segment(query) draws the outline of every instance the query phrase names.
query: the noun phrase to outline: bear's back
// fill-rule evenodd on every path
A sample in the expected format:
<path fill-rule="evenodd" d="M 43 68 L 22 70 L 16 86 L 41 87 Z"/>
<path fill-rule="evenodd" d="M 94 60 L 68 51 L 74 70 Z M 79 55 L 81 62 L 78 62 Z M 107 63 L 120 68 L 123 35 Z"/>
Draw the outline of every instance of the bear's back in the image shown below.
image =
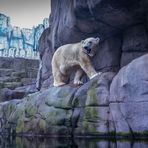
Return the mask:
<path fill-rule="evenodd" d="M 60 46 L 55 52 L 54 54 L 60 56 L 65 56 L 63 57 L 67 56 L 69 56 L 72 55 L 70 56 L 77 54 L 79 54 L 80 49 L 82 48 L 81 43 L 75 43 L 73 44 L 68 44 Z"/>

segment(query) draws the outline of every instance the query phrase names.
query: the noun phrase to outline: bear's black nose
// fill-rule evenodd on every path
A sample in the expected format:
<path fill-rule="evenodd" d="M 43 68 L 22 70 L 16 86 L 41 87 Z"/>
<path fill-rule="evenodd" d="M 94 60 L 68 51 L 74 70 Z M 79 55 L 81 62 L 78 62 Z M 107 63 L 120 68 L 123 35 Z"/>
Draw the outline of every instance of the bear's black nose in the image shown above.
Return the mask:
<path fill-rule="evenodd" d="M 87 50 L 88 50 L 88 47 L 87 46 L 83 47 Z"/>

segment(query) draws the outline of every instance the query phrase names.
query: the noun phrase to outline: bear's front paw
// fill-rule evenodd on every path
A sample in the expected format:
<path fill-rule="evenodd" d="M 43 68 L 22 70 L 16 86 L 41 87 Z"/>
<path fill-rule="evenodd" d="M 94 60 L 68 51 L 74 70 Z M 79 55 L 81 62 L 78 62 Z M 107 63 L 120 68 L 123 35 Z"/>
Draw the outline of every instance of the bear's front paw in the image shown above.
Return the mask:
<path fill-rule="evenodd" d="M 59 87 L 67 84 L 63 82 L 59 82 L 61 83 L 54 83 L 55 88 L 56 87 Z"/>
<path fill-rule="evenodd" d="M 97 76 L 102 74 L 103 73 L 99 72 L 95 74 L 91 77 L 89 78 L 92 79 Z"/>
<path fill-rule="evenodd" d="M 74 81 L 74 84 L 77 85 L 82 85 L 84 83 L 82 81 L 78 80 L 79 81 Z"/>

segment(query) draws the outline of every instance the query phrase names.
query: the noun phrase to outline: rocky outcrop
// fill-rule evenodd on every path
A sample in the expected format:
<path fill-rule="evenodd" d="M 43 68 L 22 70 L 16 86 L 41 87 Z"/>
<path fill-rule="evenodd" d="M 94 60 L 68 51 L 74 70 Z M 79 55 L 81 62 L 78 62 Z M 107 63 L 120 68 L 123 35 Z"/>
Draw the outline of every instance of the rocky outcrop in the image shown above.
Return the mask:
<path fill-rule="evenodd" d="M 75 131 L 78 135 L 78 130 L 82 134 L 87 134 L 87 128 L 89 133 L 95 134 L 95 131 L 90 131 L 95 129 L 90 127 L 94 125 L 91 123 L 91 119 L 97 126 L 101 122 L 102 131 L 103 130 L 107 129 L 107 117 L 103 116 L 108 114 L 109 106 L 109 86 L 110 82 L 114 75 L 113 73 L 104 73 L 100 78 L 96 78 L 88 83 L 80 87 L 65 86 L 61 87 L 52 87 L 43 91 L 39 92 L 33 94 L 28 96 L 22 100 L 14 100 L 0 104 L 0 112 L 2 113 L 0 117 L 2 120 L 1 126 L 2 132 L 9 132 L 14 131 L 18 134 L 42 134 L 56 136 L 60 135 L 67 136 L 71 136 Z M 99 133 L 99 129 L 97 129 L 96 134 Z M 99 109 L 99 115 L 97 112 Z M 98 94 L 100 98 L 97 97 Z M 6 117 L 5 115 L 9 115 Z M 82 118 L 86 118 L 86 120 Z M 11 129 L 11 131 L 8 130 Z"/>
<path fill-rule="evenodd" d="M 147 136 L 148 126 L 147 127 L 148 122 L 147 97 L 147 74 L 148 72 L 146 68 L 148 64 L 148 53 L 147 55 L 140 57 L 121 69 L 117 75 L 113 72 L 105 72 L 90 81 L 79 87 L 76 87 L 68 85 L 61 87 L 51 87 L 47 89 L 27 96 L 22 100 L 13 100 L 6 102 L 0 104 L 0 126 L 1 132 L 5 132 L 11 134 L 20 134 L 60 136 L 129 136 L 134 137 L 139 136 Z"/>
<path fill-rule="evenodd" d="M 50 65 L 53 53 L 60 46 L 64 44 L 78 42 L 88 37 L 93 36 L 95 37 L 98 36 L 101 38 L 101 43 L 94 61 L 95 68 L 100 71 L 118 71 L 122 67 L 128 64 L 134 59 L 147 53 L 148 49 L 147 42 L 148 17 L 147 16 L 148 4 L 147 0 L 130 0 L 126 1 L 122 0 L 114 1 L 116 0 L 94 0 L 96 1 L 88 0 L 80 0 L 82 1 L 75 0 L 71 1 L 65 0 L 60 1 L 56 0 L 51 0 L 50 30 L 50 32 L 46 31 L 43 34 L 42 38 L 44 37 L 45 42 L 40 41 L 40 51 L 46 50 L 46 52 L 41 52 L 41 58 L 43 62 L 43 71 L 42 76 L 43 82 L 50 82 L 48 83 L 50 86 L 51 78 L 51 65 Z"/>
<path fill-rule="evenodd" d="M 33 60 L 17 58 L 11 58 L 1 57 L 0 60 L 0 102 L 6 101 L 14 99 L 20 99 L 30 93 L 36 92 L 37 90 L 35 86 L 36 79 L 39 63 L 37 60 Z"/>
<path fill-rule="evenodd" d="M 115 131 L 121 133 L 127 133 L 131 132 L 132 134 L 136 133 L 140 133 L 147 134 L 148 128 L 147 130 L 148 118 L 148 111 L 147 107 L 148 99 L 148 91 L 147 87 L 148 83 L 147 84 L 148 76 L 147 74 L 148 70 L 147 68 L 148 64 L 148 55 L 146 55 L 134 60 L 128 65 L 120 70 L 116 77 L 113 80 L 110 89 L 110 111 L 114 122 L 115 120 Z"/>
<path fill-rule="evenodd" d="M 21 29 L 20 27 L 13 27 L 11 26 L 10 17 L 5 16 L 4 14 L 0 14 L 0 56 L 9 57 L 18 57 L 33 58 L 38 58 L 38 41 L 41 35 L 44 30 L 45 29 L 49 27 L 49 22 L 48 18 L 46 18 L 44 19 L 42 24 L 39 24 L 38 26 L 31 28 L 33 29 L 25 28 Z"/>

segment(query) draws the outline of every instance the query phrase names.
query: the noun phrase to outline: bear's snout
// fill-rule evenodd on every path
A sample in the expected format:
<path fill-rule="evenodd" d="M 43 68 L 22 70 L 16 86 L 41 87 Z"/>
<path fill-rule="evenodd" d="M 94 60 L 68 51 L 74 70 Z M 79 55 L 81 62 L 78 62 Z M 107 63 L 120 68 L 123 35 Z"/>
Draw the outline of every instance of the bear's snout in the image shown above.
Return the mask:
<path fill-rule="evenodd" d="M 90 53 L 91 52 L 91 48 L 87 47 L 89 46 L 84 46 L 84 49 L 88 52 L 86 53 Z"/>

